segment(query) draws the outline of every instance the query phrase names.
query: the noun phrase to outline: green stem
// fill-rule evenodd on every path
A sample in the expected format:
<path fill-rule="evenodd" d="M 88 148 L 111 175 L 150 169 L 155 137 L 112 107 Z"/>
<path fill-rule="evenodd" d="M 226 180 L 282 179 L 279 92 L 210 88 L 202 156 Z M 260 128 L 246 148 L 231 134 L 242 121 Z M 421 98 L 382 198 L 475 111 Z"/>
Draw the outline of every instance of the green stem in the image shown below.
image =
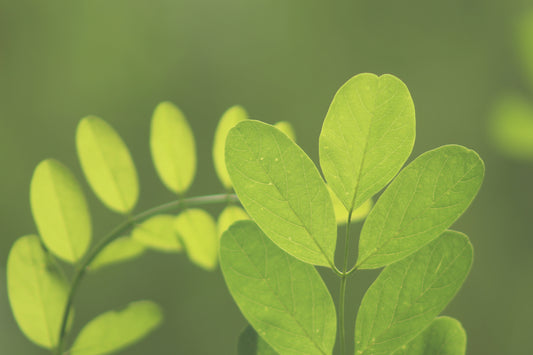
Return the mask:
<path fill-rule="evenodd" d="M 91 263 L 107 245 L 120 236 L 131 227 L 140 222 L 148 218 L 157 214 L 174 210 L 185 206 L 190 207 L 221 203 L 226 203 L 229 201 L 238 201 L 236 194 L 219 194 L 195 197 L 185 199 L 181 198 L 177 200 L 151 208 L 135 216 L 129 218 L 114 229 L 97 244 L 85 258 L 76 270 L 69 292 L 65 309 L 63 315 L 58 341 L 56 355 L 62 355 L 65 340 L 67 333 L 66 329 L 75 296 L 80 283 L 84 276 L 88 267 Z"/>
<path fill-rule="evenodd" d="M 345 247 L 344 254 L 343 266 L 341 278 L 339 300 L 339 320 L 340 342 L 341 355 L 346 355 L 345 326 L 345 298 L 346 288 L 348 263 L 350 234 L 350 229 L 352 213 L 352 210 L 349 210 L 346 228 L 345 240 L 344 247 Z"/>

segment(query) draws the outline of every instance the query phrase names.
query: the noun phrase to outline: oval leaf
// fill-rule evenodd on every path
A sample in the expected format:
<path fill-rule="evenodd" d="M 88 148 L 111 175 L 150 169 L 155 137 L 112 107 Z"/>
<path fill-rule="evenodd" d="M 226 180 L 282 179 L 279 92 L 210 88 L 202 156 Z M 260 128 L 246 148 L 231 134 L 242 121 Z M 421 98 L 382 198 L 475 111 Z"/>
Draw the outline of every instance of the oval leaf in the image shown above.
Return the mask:
<path fill-rule="evenodd" d="M 38 345 L 52 350 L 57 344 L 61 322 L 67 299 L 69 287 L 58 266 L 51 256 L 44 251 L 37 236 L 30 235 L 19 238 L 12 247 L 7 262 L 7 283 L 9 299 L 15 320 L 22 331 L 31 341 Z"/>
<path fill-rule="evenodd" d="M 139 189 L 137 174 L 134 164 L 127 146 L 113 128 L 105 121 L 97 117 L 90 116 L 81 120 L 78 126 L 76 134 L 76 143 L 78 155 L 82 169 L 91 187 L 99 199 L 110 209 L 120 213 L 127 214 L 133 209 L 138 199 Z"/>
<path fill-rule="evenodd" d="M 147 247 L 156 250 L 166 252 L 178 252 L 182 250 L 182 245 L 179 239 L 179 237 L 174 228 L 174 222 L 175 216 L 163 214 L 151 217 L 135 227 L 132 232 L 132 238 Z"/>
<path fill-rule="evenodd" d="M 292 126 L 289 122 L 285 121 L 281 121 L 274 124 L 274 127 L 278 129 L 287 135 L 291 140 L 296 141 L 296 138 L 293 127 Z"/>
<path fill-rule="evenodd" d="M 338 225 L 343 225 L 347 223 L 348 213 L 345 207 L 340 200 L 328 185 L 328 189 L 332 201 L 335 213 L 336 221 Z M 373 206 L 373 202 L 371 198 L 364 203 L 352 212 L 351 223 L 360 221 L 366 218 Z"/>
<path fill-rule="evenodd" d="M 187 191 L 194 179 L 196 168 L 196 152 L 194 136 L 190 127 L 184 115 L 176 106 L 169 102 L 161 102 L 154 111 L 151 124 L 150 143 L 152 157 L 157 173 L 167 188 L 176 193 L 181 194 Z"/>
<path fill-rule="evenodd" d="M 120 311 L 110 311 L 102 314 L 90 321 L 81 331 L 69 352 L 70 355 L 101 355 L 113 353 L 130 345 L 142 339 L 156 328 L 162 321 L 162 313 L 158 305 L 149 301 L 140 301 L 131 303 L 124 309 Z"/>
<path fill-rule="evenodd" d="M 337 228 L 332 204 L 326 185 L 310 158 L 291 140 L 276 128 L 258 121 L 247 121 L 239 124 L 229 132 L 226 147 L 226 163 L 238 197 L 248 213 L 271 240 L 288 253 L 303 261 L 317 265 L 333 267 L 333 259 L 337 236 Z"/>
<path fill-rule="evenodd" d="M 277 355 L 278 353 L 271 348 L 256 332 L 249 324 L 243 331 L 239 337 L 238 348 L 238 355 Z"/>
<path fill-rule="evenodd" d="M 129 260 L 137 257 L 145 251 L 144 245 L 131 237 L 125 236 L 124 237 L 120 237 L 113 241 L 102 250 L 91 263 L 89 267 L 90 270 L 94 270 L 102 268 L 102 267 Z"/>
<path fill-rule="evenodd" d="M 449 145 L 432 150 L 421 155 L 402 171 L 381 196 L 366 220 L 361 233 L 359 248 L 358 268 L 365 269 L 378 268 L 402 259 L 420 248 L 443 233 L 469 206 L 480 188 L 484 174 L 484 165 L 478 154 L 461 146 Z"/>
<path fill-rule="evenodd" d="M 463 283 L 471 267 L 473 255 L 472 247 L 466 236 L 457 232 L 447 231 L 440 237 L 409 257 L 384 269 L 380 275 L 367 291 L 360 306 L 356 322 L 355 342 L 357 351 L 355 355 L 389 355 L 413 339 L 432 322 L 435 317 L 440 313 L 453 298 Z"/>
<path fill-rule="evenodd" d="M 344 84 L 335 95 L 324 121 L 319 143 L 320 163 L 326 180 L 348 210 L 355 209 L 381 190 L 397 173 L 411 153 L 415 137 L 415 113 L 413 101 L 407 88 L 402 81 L 391 75 L 378 76 L 366 73 L 357 75 Z"/>
<path fill-rule="evenodd" d="M 247 120 L 248 118 L 247 112 L 240 106 L 233 106 L 223 114 L 216 129 L 213 148 L 213 159 L 215 170 L 224 187 L 229 191 L 232 187 L 232 183 L 227 171 L 225 159 L 225 145 L 227 136 L 229 131 L 240 122 Z"/>
<path fill-rule="evenodd" d="M 71 263 L 78 261 L 86 253 L 91 241 L 92 228 L 90 214 L 84 194 L 77 180 L 67 167 L 55 160 L 49 159 L 40 163 L 35 170 L 30 184 L 30 198 L 32 213 L 42 239 L 47 248 L 60 258 Z"/>
<path fill-rule="evenodd" d="M 223 234 L 221 241 L 221 266 L 228 288 L 244 316 L 265 341 L 278 352 L 284 354 L 331 354 L 335 342 L 336 330 L 336 313 L 332 299 L 323 281 L 314 267 L 289 256 L 270 241 L 253 221 L 239 221 Z"/>
<path fill-rule="evenodd" d="M 218 218 L 217 222 L 217 226 L 218 236 L 221 237 L 224 232 L 235 222 L 241 220 L 246 220 L 250 219 L 247 213 L 241 208 L 237 206 L 233 206 L 229 205 L 221 213 Z"/>
<path fill-rule="evenodd" d="M 212 270 L 216 267 L 218 260 L 218 236 L 215 222 L 211 215 L 200 209 L 188 209 L 179 214 L 174 223 L 174 227 L 180 238 L 191 261 L 201 267 L 208 270 Z"/>

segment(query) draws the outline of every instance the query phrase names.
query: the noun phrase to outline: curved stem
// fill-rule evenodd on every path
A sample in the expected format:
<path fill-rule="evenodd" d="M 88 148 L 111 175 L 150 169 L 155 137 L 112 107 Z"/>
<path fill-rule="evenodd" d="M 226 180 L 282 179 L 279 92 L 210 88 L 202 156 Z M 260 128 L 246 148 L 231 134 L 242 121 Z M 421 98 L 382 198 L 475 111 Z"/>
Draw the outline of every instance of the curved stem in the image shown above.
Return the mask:
<path fill-rule="evenodd" d="M 115 228 L 98 243 L 85 258 L 76 271 L 69 292 L 62 320 L 56 353 L 58 355 L 62 354 L 67 331 L 66 330 L 72 307 L 74 298 L 80 283 L 84 276 L 88 267 L 104 248 L 128 229 L 138 223 L 148 218 L 157 214 L 174 210 L 185 206 L 190 207 L 221 203 L 226 203 L 229 201 L 239 201 L 235 194 L 226 193 L 188 198 L 183 198 L 164 204 L 154 207 L 129 218 Z"/>
<path fill-rule="evenodd" d="M 343 268 L 341 277 L 339 301 L 339 320 L 340 342 L 341 354 L 345 355 L 346 351 L 345 338 L 345 298 L 347 277 L 348 259 L 349 253 L 350 229 L 352 213 L 351 209 L 348 214 L 345 238 Z"/>

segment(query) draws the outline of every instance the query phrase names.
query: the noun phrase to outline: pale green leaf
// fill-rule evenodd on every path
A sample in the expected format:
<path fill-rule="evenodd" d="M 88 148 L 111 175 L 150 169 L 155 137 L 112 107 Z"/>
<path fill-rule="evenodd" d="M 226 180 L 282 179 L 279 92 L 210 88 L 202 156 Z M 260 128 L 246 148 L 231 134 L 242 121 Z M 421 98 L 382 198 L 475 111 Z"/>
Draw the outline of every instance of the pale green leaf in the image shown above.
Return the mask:
<path fill-rule="evenodd" d="M 409 91 L 403 82 L 394 76 L 387 74 L 379 77 L 373 74 L 366 73 L 357 75 L 344 84 L 335 95 L 324 121 L 319 143 L 320 163 L 325 177 L 328 183 L 348 210 L 358 207 L 386 186 L 396 174 L 410 155 L 415 140 L 415 110 Z"/>
<path fill-rule="evenodd" d="M 133 344 L 143 338 L 159 326 L 163 318 L 160 307 L 156 304 L 150 301 L 138 301 L 129 304 L 126 308 L 120 311 L 109 311 L 98 316 L 89 322 L 80 332 L 68 354 L 71 355 L 99 355 L 110 354 Z"/>
<path fill-rule="evenodd" d="M 210 214 L 200 209 L 188 209 L 179 214 L 175 219 L 174 224 L 175 230 L 178 234 L 191 261 L 202 268 L 209 270 L 216 268 L 218 261 L 218 249 L 219 239 L 217 233 L 216 223 Z"/>
<path fill-rule="evenodd" d="M 174 221 L 175 217 L 171 215 L 162 214 L 160 215 L 153 216 L 136 226 L 133 230 L 131 236 L 132 238 L 146 247 L 156 250 L 166 252 L 178 252 L 182 250 L 182 245 L 179 239 L 179 237 L 174 228 Z"/>
<path fill-rule="evenodd" d="M 468 207 L 478 192 L 484 176 L 484 164 L 476 152 L 460 146 L 447 145 L 422 154 L 400 173 L 381 196 L 367 218 L 361 233 L 357 266 L 362 269 L 378 268 L 402 259 L 420 248 L 443 233 Z"/>
<path fill-rule="evenodd" d="M 413 340 L 408 344 L 401 347 L 394 355 L 464 355 L 466 352 L 466 334 L 461 324 L 458 320 L 448 317 L 439 317 L 434 320 L 428 328 L 427 328 Z"/>
<path fill-rule="evenodd" d="M 335 213 L 336 220 L 338 225 L 342 225 L 347 223 L 348 213 L 345 207 L 340 200 L 328 185 L 328 189 L 332 201 Z M 365 219 L 373 207 L 373 202 L 371 198 L 364 203 L 353 211 L 351 217 L 351 222 L 357 222 Z"/>
<path fill-rule="evenodd" d="M 15 320 L 22 331 L 33 343 L 52 350 L 57 344 L 61 323 L 67 299 L 68 285 L 56 262 L 42 248 L 38 237 L 34 235 L 28 235 L 18 239 L 12 247 L 7 262 L 7 285 L 9 299 Z"/>
<path fill-rule="evenodd" d="M 333 207 L 326 185 L 312 161 L 294 142 L 276 128 L 258 121 L 247 121 L 239 124 L 229 132 L 226 147 L 226 163 L 238 197 L 250 216 L 274 243 L 290 254 L 303 261 L 322 266 L 332 266 L 337 236 L 337 229 Z"/>
<path fill-rule="evenodd" d="M 213 148 L 213 160 L 216 173 L 224 187 L 228 190 L 232 188 L 232 183 L 227 171 L 225 159 L 225 145 L 227 136 L 229 131 L 240 122 L 248 119 L 248 113 L 240 106 L 233 106 L 226 111 L 222 116 L 216 129 Z"/>
<path fill-rule="evenodd" d="M 67 167 L 55 160 L 49 159 L 41 162 L 35 169 L 30 186 L 30 199 L 33 216 L 40 234 L 44 243 L 49 250 L 62 259 L 71 263 L 80 260 L 90 246 L 92 230 L 90 214 L 84 194 L 77 180 Z"/>
<path fill-rule="evenodd" d="M 331 354 L 335 342 L 336 330 L 336 315 L 334 303 L 324 283 L 315 268 L 290 256 L 277 247 L 253 221 L 239 221 L 232 225 L 222 236 L 220 254 L 222 270 L 230 292 L 244 316 L 265 341 L 277 352 L 288 355 L 295 354 Z"/>
<path fill-rule="evenodd" d="M 76 143 L 78 155 L 83 171 L 91 187 L 99 199 L 110 209 L 123 214 L 129 213 L 135 207 L 139 193 L 137 173 L 129 151 L 122 139 L 108 123 L 98 117 L 88 116 L 81 120 L 78 126 L 76 136 Z"/>
<path fill-rule="evenodd" d="M 243 331 L 239 337 L 238 348 L 238 355 L 277 355 L 278 353 L 271 348 L 256 332 L 249 324 Z"/>
<path fill-rule="evenodd" d="M 89 267 L 90 270 L 94 270 L 102 268 L 102 267 L 118 263 L 133 259 L 144 253 L 145 249 L 142 243 L 128 236 L 120 237 L 113 241 L 100 252 L 91 263 Z"/>
<path fill-rule="evenodd" d="M 157 173 L 167 188 L 176 193 L 181 194 L 187 191 L 194 179 L 196 168 L 196 150 L 194 136 L 190 127 L 184 115 L 176 106 L 169 102 L 162 102 L 157 106 L 152 117 L 150 137 L 150 144 L 152 157 Z"/>
<path fill-rule="evenodd" d="M 289 122 L 285 121 L 282 121 L 275 123 L 274 126 L 275 127 L 287 135 L 291 140 L 296 141 L 296 136 L 294 130 L 292 126 Z"/>
<path fill-rule="evenodd" d="M 389 355 L 414 338 L 431 323 L 453 298 L 463 283 L 471 267 L 473 255 L 471 244 L 465 235 L 455 231 L 446 231 L 440 237 L 409 257 L 384 269 L 380 275 L 367 291 L 362 302 L 357 316 L 355 336 L 356 355 Z"/>
<path fill-rule="evenodd" d="M 241 207 L 235 206 L 230 205 L 225 208 L 224 209 L 219 216 L 217 222 L 217 228 L 218 236 L 221 237 L 224 232 L 235 222 L 241 220 L 247 220 L 251 218 L 248 215 Z"/>

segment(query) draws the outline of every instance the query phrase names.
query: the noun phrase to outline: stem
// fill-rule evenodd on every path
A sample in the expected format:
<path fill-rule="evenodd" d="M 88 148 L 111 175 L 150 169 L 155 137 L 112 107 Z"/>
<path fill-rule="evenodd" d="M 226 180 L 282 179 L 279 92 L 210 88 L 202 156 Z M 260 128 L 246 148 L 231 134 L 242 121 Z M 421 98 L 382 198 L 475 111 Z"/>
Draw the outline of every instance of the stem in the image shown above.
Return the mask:
<path fill-rule="evenodd" d="M 219 194 L 195 197 L 183 199 L 183 198 L 151 208 L 135 216 L 129 218 L 115 228 L 98 243 L 85 258 L 76 271 L 69 292 L 65 309 L 63 315 L 58 341 L 56 353 L 58 355 L 62 354 L 67 331 L 66 330 L 73 303 L 78 287 L 86 272 L 89 265 L 104 248 L 129 228 L 146 219 L 159 213 L 166 212 L 180 208 L 184 206 L 190 207 L 220 203 L 226 203 L 229 201 L 239 201 L 235 194 L 225 193 L 227 194 Z"/>
<path fill-rule="evenodd" d="M 345 248 L 344 255 L 343 268 L 341 278 L 340 288 L 339 303 L 339 319 L 340 341 L 341 355 L 345 355 L 346 351 L 345 338 L 345 298 L 346 288 L 348 263 L 350 234 L 350 229 L 352 213 L 351 209 L 348 214 L 345 238 Z"/>

